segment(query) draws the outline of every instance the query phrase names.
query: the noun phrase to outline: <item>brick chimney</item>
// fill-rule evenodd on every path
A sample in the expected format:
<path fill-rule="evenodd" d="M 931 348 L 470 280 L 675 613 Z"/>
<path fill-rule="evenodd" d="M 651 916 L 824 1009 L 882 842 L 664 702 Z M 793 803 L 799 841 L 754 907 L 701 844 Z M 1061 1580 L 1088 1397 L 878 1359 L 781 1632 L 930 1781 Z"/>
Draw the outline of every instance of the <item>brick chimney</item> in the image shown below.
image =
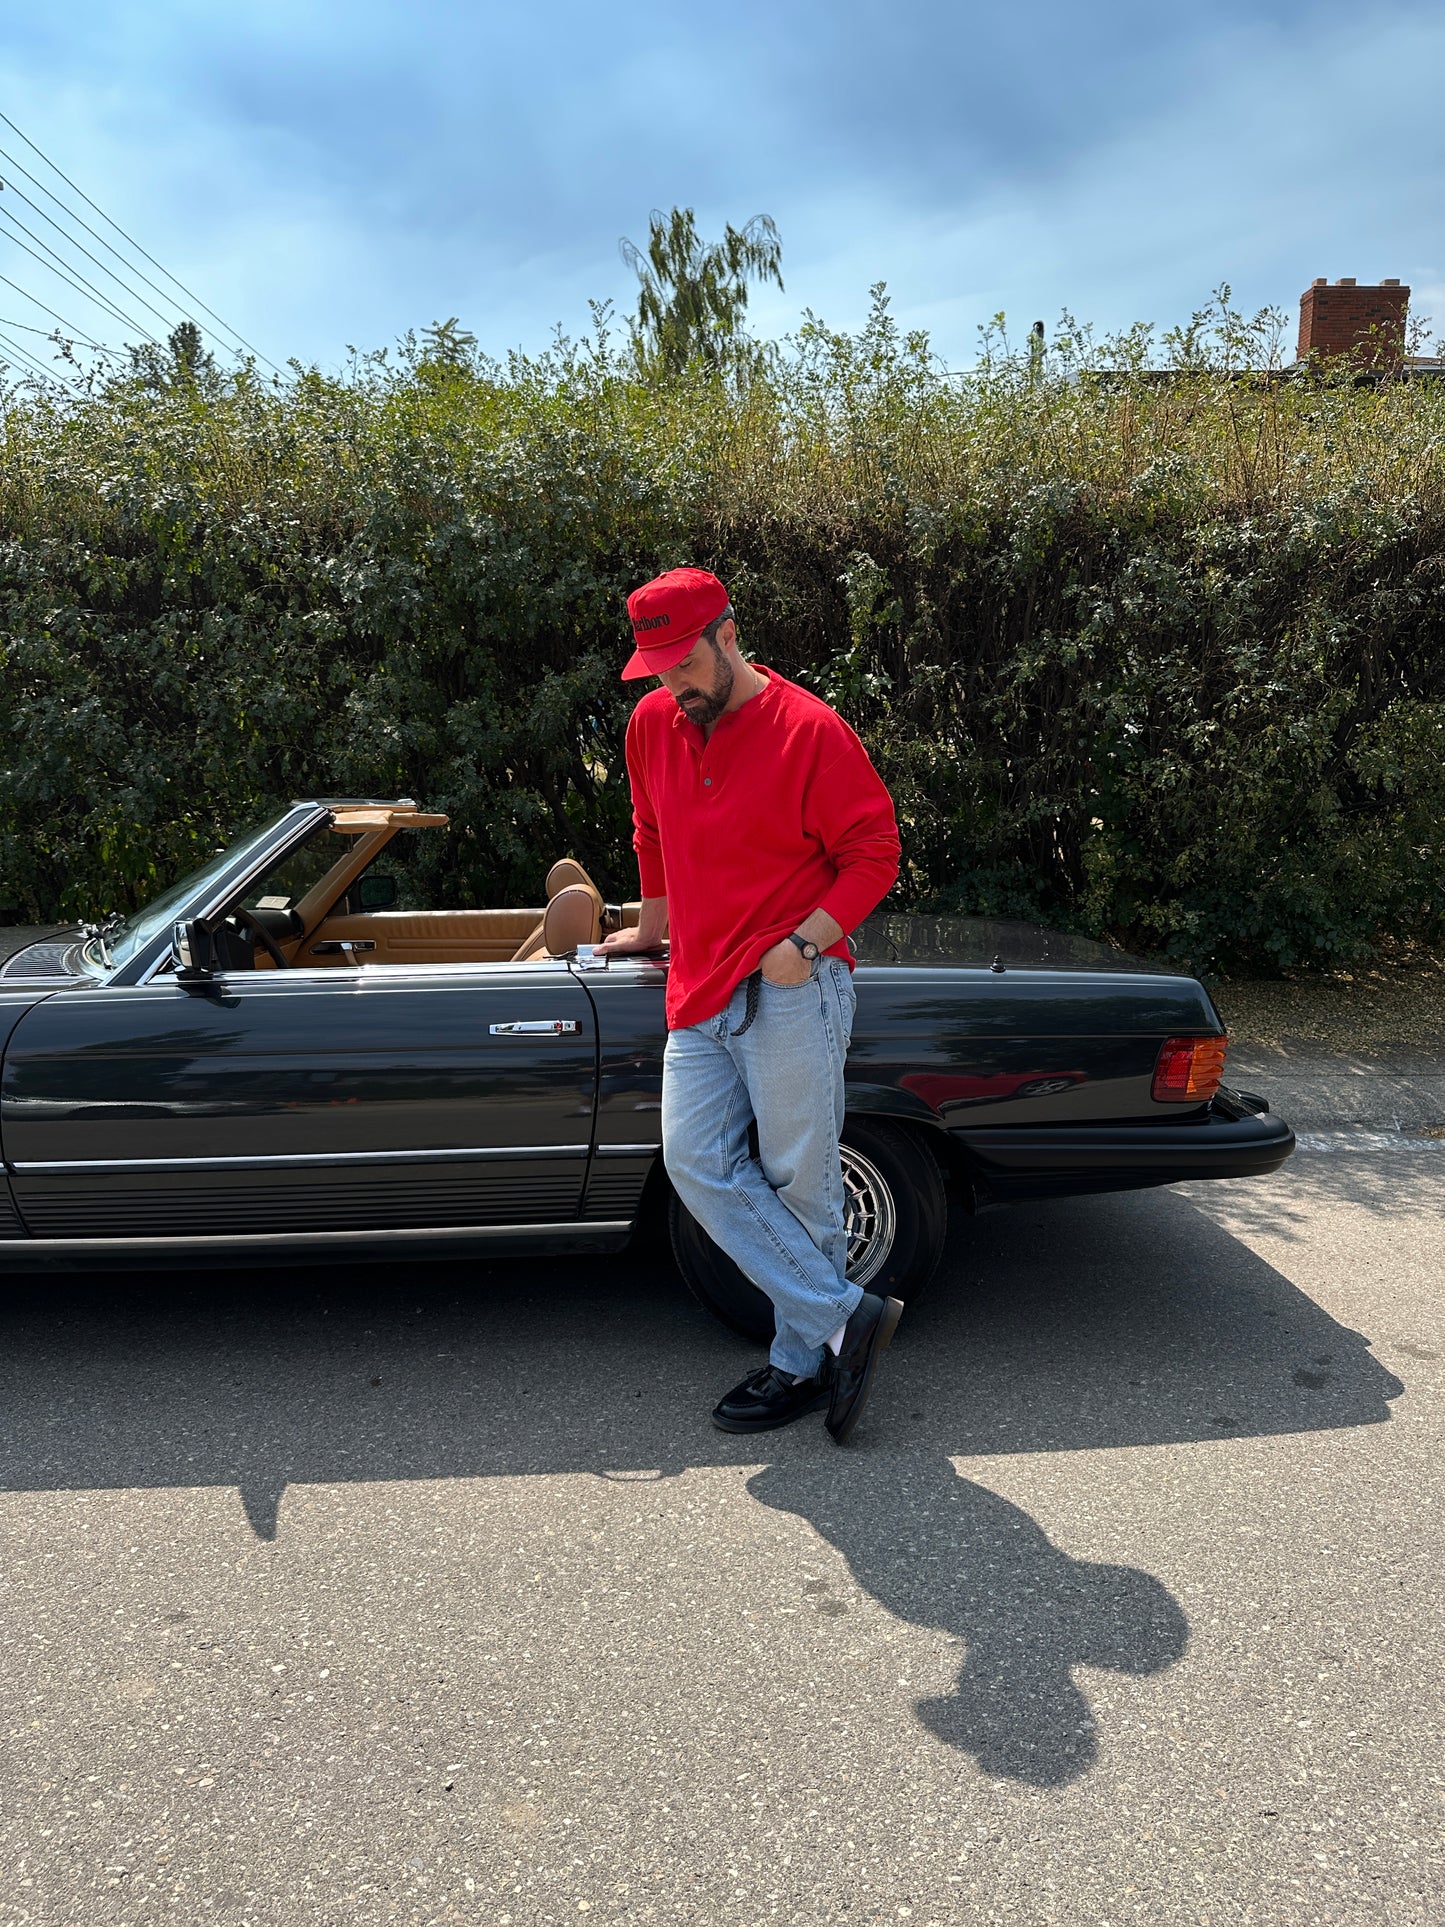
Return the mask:
<path fill-rule="evenodd" d="M 1333 284 L 1319 276 L 1301 297 L 1297 359 L 1303 361 L 1312 355 L 1332 358 L 1348 356 L 1359 365 L 1377 368 L 1398 367 L 1404 360 L 1406 320 L 1410 290 L 1396 279 L 1388 279 L 1376 285 L 1359 286 L 1353 278 L 1342 278 Z"/>

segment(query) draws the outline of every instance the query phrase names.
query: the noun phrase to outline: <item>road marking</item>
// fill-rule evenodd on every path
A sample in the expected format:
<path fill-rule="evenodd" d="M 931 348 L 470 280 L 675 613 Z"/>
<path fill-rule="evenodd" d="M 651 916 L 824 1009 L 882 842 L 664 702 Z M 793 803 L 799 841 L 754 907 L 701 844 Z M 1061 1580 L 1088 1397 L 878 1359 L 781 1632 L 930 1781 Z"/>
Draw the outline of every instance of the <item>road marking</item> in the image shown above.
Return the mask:
<path fill-rule="evenodd" d="M 1396 1153 L 1445 1152 L 1445 1135 L 1431 1136 L 1410 1136 L 1398 1131 L 1359 1128 L 1355 1129 L 1344 1128 L 1329 1131 L 1296 1133 L 1296 1143 L 1299 1150 L 1328 1153 L 1355 1151 Z"/>

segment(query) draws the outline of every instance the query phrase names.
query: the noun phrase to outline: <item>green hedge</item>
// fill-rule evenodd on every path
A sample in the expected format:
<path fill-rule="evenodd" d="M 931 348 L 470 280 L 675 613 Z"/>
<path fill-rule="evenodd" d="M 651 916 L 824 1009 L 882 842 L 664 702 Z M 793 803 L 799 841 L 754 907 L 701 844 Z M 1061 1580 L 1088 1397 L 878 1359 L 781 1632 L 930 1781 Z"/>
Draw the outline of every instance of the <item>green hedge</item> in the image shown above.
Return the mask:
<path fill-rule="evenodd" d="M 898 802 L 906 853 L 900 902 L 1046 919 L 1209 966 L 1269 968 L 1358 957 L 1384 932 L 1439 935 L 1445 887 L 1445 383 L 1363 389 L 1252 384 L 1223 366 L 1098 379 L 1087 343 L 1056 339 L 1043 370 L 994 343 L 969 381 L 944 378 L 879 308 L 857 338 L 809 324 L 791 350 L 733 378 L 706 374 L 647 388 L 599 341 L 498 367 L 467 356 L 362 360 L 344 379 L 106 387 L 72 406 L 11 394 L 0 478 L 0 917 L 33 922 L 133 906 L 247 820 L 297 793 L 412 794 L 453 815 L 452 833 L 427 841 L 433 887 L 454 903 L 535 902 L 548 861 L 570 850 L 612 895 L 635 890 L 620 742 L 635 689 L 620 686 L 627 589 L 658 568 L 688 560 L 716 568 L 732 589 L 746 648 L 827 695 L 860 729 Z"/>

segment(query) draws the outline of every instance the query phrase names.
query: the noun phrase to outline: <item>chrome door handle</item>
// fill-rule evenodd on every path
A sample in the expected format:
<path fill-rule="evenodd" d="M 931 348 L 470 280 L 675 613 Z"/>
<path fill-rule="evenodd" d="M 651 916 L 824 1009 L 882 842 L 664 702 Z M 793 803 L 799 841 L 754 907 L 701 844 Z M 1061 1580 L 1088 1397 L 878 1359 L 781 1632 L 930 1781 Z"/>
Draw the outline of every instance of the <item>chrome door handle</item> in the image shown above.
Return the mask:
<path fill-rule="evenodd" d="M 513 1035 L 557 1035 L 578 1033 L 581 1027 L 579 1021 L 559 1019 L 509 1022 L 489 1025 L 489 1031 L 492 1036 Z"/>
<path fill-rule="evenodd" d="M 372 952 L 377 947 L 373 940 L 347 940 L 328 940 L 315 943 L 310 947 L 309 955 L 331 955 L 347 953 Z"/>

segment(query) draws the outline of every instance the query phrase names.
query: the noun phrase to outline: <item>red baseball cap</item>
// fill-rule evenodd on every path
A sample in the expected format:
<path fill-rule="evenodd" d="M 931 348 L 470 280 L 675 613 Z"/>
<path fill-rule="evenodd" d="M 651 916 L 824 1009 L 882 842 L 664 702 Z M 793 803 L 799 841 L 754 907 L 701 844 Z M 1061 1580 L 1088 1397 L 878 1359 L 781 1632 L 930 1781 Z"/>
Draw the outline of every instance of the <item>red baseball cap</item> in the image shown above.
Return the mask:
<path fill-rule="evenodd" d="M 660 674 L 680 663 L 690 652 L 702 630 L 728 607 L 729 595 L 718 578 L 706 570 L 684 566 L 667 571 L 630 593 L 627 602 L 637 648 L 621 673 L 623 680 L 634 680 Z"/>

